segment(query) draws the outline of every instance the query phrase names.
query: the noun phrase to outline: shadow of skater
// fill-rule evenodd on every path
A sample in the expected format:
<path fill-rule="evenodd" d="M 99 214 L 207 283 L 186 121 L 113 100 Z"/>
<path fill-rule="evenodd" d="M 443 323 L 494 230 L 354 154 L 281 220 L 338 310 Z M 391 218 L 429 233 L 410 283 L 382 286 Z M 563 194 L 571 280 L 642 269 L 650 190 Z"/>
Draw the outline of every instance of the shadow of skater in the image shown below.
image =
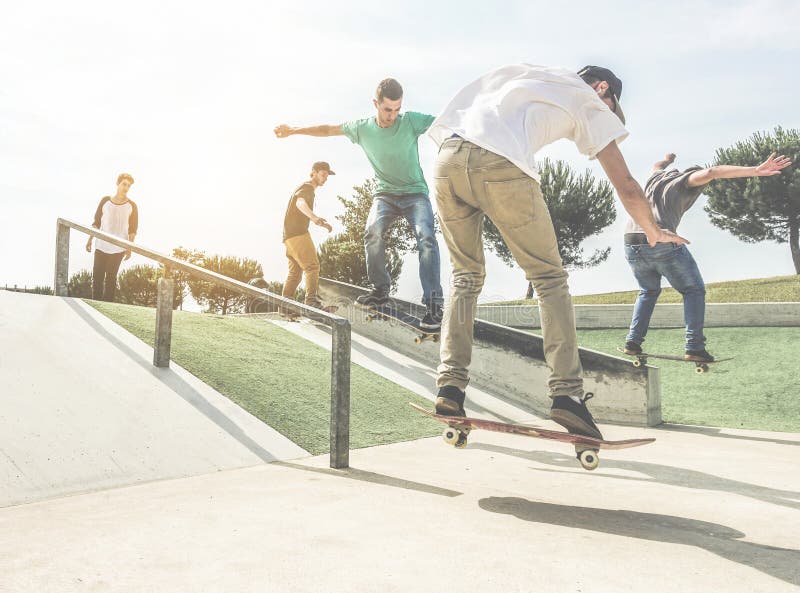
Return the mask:
<path fill-rule="evenodd" d="M 730 479 L 694 470 L 660 464 L 627 460 L 619 460 L 603 457 L 600 469 L 594 475 L 601 475 L 606 478 L 646 482 L 657 482 L 692 489 L 725 492 L 748 497 L 767 503 L 800 510 L 800 492 L 781 490 Z M 558 467 L 577 468 L 575 457 L 544 451 L 524 451 L 482 443 L 470 444 L 470 448 L 485 450 L 529 460 L 539 463 Z M 623 476 L 603 473 L 602 470 L 613 468 L 636 472 L 648 477 Z M 555 471 L 553 470 L 535 468 L 539 471 Z"/>
<path fill-rule="evenodd" d="M 515 497 L 490 497 L 479 500 L 479 507 L 487 511 L 511 515 L 523 520 L 537 523 L 554 525 L 652 541 L 697 547 L 715 554 L 723 558 L 752 568 L 796 586 L 800 586 L 800 551 L 741 541 L 745 534 L 737 530 L 718 524 L 675 516 L 629 511 L 579 507 L 532 501 Z"/>

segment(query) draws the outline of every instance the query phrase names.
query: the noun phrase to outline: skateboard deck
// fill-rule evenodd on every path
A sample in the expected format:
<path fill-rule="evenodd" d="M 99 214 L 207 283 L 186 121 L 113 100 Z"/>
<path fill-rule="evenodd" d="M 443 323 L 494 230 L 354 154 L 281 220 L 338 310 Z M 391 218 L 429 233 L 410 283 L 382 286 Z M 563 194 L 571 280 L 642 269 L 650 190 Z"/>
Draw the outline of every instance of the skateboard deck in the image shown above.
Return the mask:
<path fill-rule="evenodd" d="M 531 426 L 505 423 L 486 419 L 440 415 L 414 403 L 408 402 L 414 409 L 437 421 L 448 425 L 443 434 L 444 441 L 458 448 L 465 448 L 470 430 L 477 429 L 521 435 L 557 441 L 574 445 L 579 460 L 584 469 L 591 470 L 595 469 L 599 464 L 598 451 L 602 449 L 622 449 L 645 445 L 654 442 L 655 438 L 632 439 L 616 441 L 608 441 L 561 431 L 549 430 Z"/>
<path fill-rule="evenodd" d="M 381 320 L 391 322 L 395 322 L 414 332 L 416 335 L 414 342 L 418 345 L 427 340 L 438 342 L 440 337 L 440 330 L 429 330 L 420 327 L 420 319 L 414 316 L 399 311 L 390 305 L 378 308 L 365 306 L 354 302 L 355 306 L 364 310 L 367 312 L 367 321 Z"/>
<path fill-rule="evenodd" d="M 708 365 L 733 360 L 734 357 L 716 359 L 713 361 L 700 361 L 688 360 L 680 356 L 647 353 L 633 354 L 635 355 L 627 354 L 623 349 L 618 347 L 617 350 L 626 355 L 634 358 L 632 364 L 637 368 L 647 364 L 647 359 L 651 358 L 681 362 L 687 362 L 696 364 L 695 370 L 699 375 L 709 370 Z"/>

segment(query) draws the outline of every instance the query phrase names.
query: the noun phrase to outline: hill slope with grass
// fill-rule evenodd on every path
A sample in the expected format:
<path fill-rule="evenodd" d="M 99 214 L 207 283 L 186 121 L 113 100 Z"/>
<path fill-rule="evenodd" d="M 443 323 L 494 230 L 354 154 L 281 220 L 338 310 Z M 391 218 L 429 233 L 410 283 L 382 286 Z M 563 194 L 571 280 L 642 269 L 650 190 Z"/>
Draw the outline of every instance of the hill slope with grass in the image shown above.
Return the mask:
<path fill-rule="evenodd" d="M 706 303 L 776 302 L 800 302 L 800 275 L 793 275 L 765 278 L 712 283 L 706 285 Z M 589 295 L 572 296 L 574 304 L 633 304 L 638 293 L 636 290 Z M 664 287 L 658 301 L 661 304 L 682 302 L 681 295 L 664 282 Z M 490 303 L 496 305 L 536 304 L 536 299 L 523 299 L 518 300 Z"/>
<path fill-rule="evenodd" d="M 174 311 L 171 352 L 172 360 L 312 454 L 326 453 L 329 449 L 330 396 L 330 352 L 264 320 Z M 429 407 L 429 402 L 412 392 L 354 363 L 351 368 L 351 448 L 357 448 L 410 440 L 439 434 L 439 426 L 410 408 L 408 401 Z M 87 300 L 86 302 L 148 344 L 154 343 L 155 309 Z"/>

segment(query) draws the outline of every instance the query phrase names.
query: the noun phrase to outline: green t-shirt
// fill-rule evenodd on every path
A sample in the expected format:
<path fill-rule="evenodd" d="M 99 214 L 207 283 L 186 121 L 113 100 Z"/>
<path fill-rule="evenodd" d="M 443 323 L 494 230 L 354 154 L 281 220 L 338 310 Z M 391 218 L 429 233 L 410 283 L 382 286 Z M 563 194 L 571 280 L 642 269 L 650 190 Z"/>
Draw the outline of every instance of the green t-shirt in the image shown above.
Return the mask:
<path fill-rule="evenodd" d="M 429 128 L 435 117 L 430 115 L 409 111 L 398 116 L 393 126 L 389 128 L 381 128 L 374 117 L 344 123 L 341 127 L 343 132 L 352 142 L 361 146 L 373 168 L 378 182 L 377 193 L 396 194 L 428 194 L 428 188 L 419 163 L 418 138 Z"/>

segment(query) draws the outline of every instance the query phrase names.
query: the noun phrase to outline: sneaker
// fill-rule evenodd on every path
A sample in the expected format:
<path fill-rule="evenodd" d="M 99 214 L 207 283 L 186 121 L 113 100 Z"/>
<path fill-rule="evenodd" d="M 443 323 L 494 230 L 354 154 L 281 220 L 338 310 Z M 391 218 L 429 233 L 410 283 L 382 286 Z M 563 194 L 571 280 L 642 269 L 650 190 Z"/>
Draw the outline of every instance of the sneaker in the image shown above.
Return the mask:
<path fill-rule="evenodd" d="M 587 436 L 599 439 L 603 439 L 602 434 L 595 423 L 591 414 L 586 406 L 585 402 L 593 397 L 593 393 L 586 393 L 579 403 L 575 402 L 570 396 L 558 396 L 554 397 L 550 413 L 550 418 L 567 429 L 569 433 Z"/>
<path fill-rule="evenodd" d="M 387 305 L 390 301 L 388 291 L 381 289 L 373 289 L 371 292 L 356 298 L 356 303 L 364 306 L 378 308 Z"/>
<path fill-rule="evenodd" d="M 623 350 L 625 354 L 630 355 L 637 355 L 642 353 L 642 349 L 640 344 L 634 343 L 636 342 L 627 341 Z"/>
<path fill-rule="evenodd" d="M 427 312 L 420 322 L 420 328 L 429 331 L 437 331 L 441 329 L 441 325 L 443 314 L 441 305 L 433 304 L 428 306 Z"/>
<path fill-rule="evenodd" d="M 316 308 L 328 313 L 334 313 L 338 310 L 338 306 L 334 305 L 325 305 L 322 300 L 317 299 L 317 300 L 310 302 L 306 302 L 305 304 L 312 307 Z"/>
<path fill-rule="evenodd" d="M 448 416 L 466 416 L 463 405 L 465 398 L 465 392 L 454 386 L 447 385 L 439 388 L 435 405 L 435 410 L 437 414 Z"/>
<path fill-rule="evenodd" d="M 324 308 L 324 304 L 323 303 L 319 298 L 314 298 L 316 299 L 306 300 L 304 304 L 318 309 L 322 309 Z"/>
<path fill-rule="evenodd" d="M 686 350 L 685 352 L 684 359 L 697 362 L 712 362 L 716 359 L 704 349 L 702 350 Z"/>

